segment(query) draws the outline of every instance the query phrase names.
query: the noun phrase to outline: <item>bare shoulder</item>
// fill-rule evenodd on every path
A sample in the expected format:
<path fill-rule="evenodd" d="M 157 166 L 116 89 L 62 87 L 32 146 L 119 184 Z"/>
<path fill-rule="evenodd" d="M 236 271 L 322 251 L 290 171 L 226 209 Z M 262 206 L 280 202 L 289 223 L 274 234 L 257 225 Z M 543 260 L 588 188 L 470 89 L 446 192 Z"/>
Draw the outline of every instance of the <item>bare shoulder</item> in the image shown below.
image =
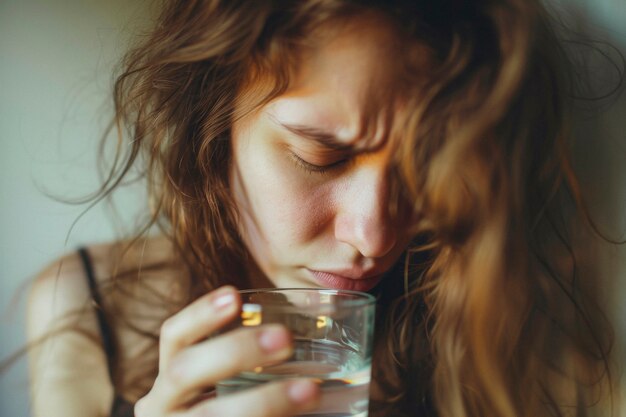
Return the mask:
<path fill-rule="evenodd" d="M 27 310 L 27 337 L 29 345 L 29 359 L 33 416 L 89 416 L 106 415 L 108 405 L 113 399 L 113 390 L 109 380 L 106 357 L 99 341 L 99 333 L 96 319 L 90 304 L 90 294 L 82 262 L 76 252 L 65 256 L 49 265 L 37 276 L 30 289 Z"/>
<path fill-rule="evenodd" d="M 86 272 L 85 263 L 78 252 L 73 252 L 51 263 L 36 277 L 29 291 L 27 329 L 32 394 L 34 416 L 85 416 L 108 415 L 113 400 L 114 390 L 109 374 L 109 366 Z M 153 238 L 135 242 L 114 242 L 86 247 L 86 255 L 94 273 L 95 282 L 104 304 L 100 308 L 118 307 L 113 315 L 108 317 L 111 330 L 118 335 L 116 341 L 122 350 L 121 361 L 130 354 L 123 347 L 149 343 L 119 330 L 114 314 L 122 315 L 145 308 L 132 300 L 142 300 L 141 290 L 152 293 L 156 290 L 166 292 L 167 283 L 171 281 L 171 273 L 163 272 L 164 268 L 151 268 L 152 265 L 169 265 L 172 252 L 171 245 L 164 239 Z M 127 285 L 122 292 L 107 290 L 116 275 L 135 278 L 144 269 L 147 285 Z M 128 282 L 134 282 L 139 280 L 129 278 Z"/>
<path fill-rule="evenodd" d="M 84 267 L 77 252 L 65 256 L 55 261 L 42 270 L 35 279 L 30 289 L 28 303 L 28 326 L 29 336 L 42 336 L 51 330 L 51 325 L 58 327 L 62 325 L 69 324 L 72 320 L 69 313 L 75 313 L 85 308 L 86 304 L 90 298 L 88 285 L 86 280 Z"/>
<path fill-rule="evenodd" d="M 143 286 L 150 286 L 153 290 L 161 286 L 168 287 L 173 282 L 171 278 L 172 270 L 177 268 L 172 260 L 172 245 L 164 238 L 156 237 L 134 242 L 114 242 L 90 246 L 85 249 L 87 260 L 83 259 L 77 250 L 53 262 L 41 271 L 34 281 L 29 294 L 28 310 L 29 314 L 29 330 L 36 334 L 51 330 L 49 326 L 54 321 L 55 325 L 67 325 L 76 322 L 76 314 L 86 314 L 93 311 L 92 296 L 86 271 L 86 262 L 91 266 L 98 291 L 106 298 L 114 293 L 106 291 L 107 285 L 117 277 L 130 278 L 126 281 L 141 281 Z M 80 328 L 87 330 L 97 330 L 96 321 Z M 116 302 L 112 299 L 107 301 Z"/>
<path fill-rule="evenodd" d="M 88 256 L 91 262 L 96 282 L 106 310 L 113 313 L 112 321 L 119 317 L 132 320 L 144 316 L 157 317 L 171 313 L 165 306 L 176 304 L 181 294 L 186 294 L 186 289 L 188 274 L 177 257 L 172 243 L 164 237 L 153 237 L 129 242 L 117 242 L 101 245 L 95 245 L 88 248 Z"/>

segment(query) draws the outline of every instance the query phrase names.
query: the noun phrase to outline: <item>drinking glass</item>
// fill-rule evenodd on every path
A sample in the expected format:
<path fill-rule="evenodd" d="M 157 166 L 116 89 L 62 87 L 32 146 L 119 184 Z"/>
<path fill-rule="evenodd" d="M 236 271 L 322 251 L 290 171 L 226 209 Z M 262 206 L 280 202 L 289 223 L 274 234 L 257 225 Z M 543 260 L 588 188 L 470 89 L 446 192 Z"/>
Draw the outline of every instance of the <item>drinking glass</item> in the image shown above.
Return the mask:
<path fill-rule="evenodd" d="M 311 417 L 367 417 L 375 307 L 375 298 L 367 293 L 327 289 L 261 289 L 240 291 L 242 299 L 242 313 L 231 328 L 241 326 L 255 326 L 271 323 L 281 323 L 293 334 L 294 353 L 287 361 L 257 368 L 241 373 L 232 378 L 219 382 L 216 388 L 218 396 L 240 391 L 268 382 L 289 378 L 303 377 L 316 379 L 321 388 L 321 403 L 317 409 L 304 415 Z"/>

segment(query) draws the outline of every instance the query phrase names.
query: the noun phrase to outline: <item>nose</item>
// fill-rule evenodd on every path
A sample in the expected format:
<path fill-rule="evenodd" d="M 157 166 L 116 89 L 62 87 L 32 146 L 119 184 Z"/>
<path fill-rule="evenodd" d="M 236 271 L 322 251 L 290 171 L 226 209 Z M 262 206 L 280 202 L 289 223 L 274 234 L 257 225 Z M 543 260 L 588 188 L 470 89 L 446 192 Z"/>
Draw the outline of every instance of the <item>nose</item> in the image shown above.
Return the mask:
<path fill-rule="evenodd" d="M 395 246 L 397 239 L 398 227 L 395 220 L 391 218 L 389 207 L 390 193 L 386 170 L 381 167 L 371 166 L 365 166 L 354 172 L 339 189 L 335 198 L 336 215 L 334 225 L 335 238 L 339 241 L 349 244 L 365 257 L 376 258 L 384 256 Z"/>

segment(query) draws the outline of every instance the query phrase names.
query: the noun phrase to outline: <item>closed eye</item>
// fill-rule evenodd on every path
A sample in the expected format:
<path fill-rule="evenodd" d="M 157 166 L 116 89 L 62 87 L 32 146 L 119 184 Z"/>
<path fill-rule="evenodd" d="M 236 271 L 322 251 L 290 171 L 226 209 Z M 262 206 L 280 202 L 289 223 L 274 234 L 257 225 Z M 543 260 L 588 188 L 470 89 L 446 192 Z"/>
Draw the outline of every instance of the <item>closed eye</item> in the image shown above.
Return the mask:
<path fill-rule="evenodd" d="M 331 170 L 336 169 L 346 164 L 350 160 L 345 158 L 325 165 L 318 165 L 307 161 L 296 154 L 296 153 L 289 151 L 290 158 L 296 163 L 296 165 L 300 168 L 309 173 L 325 173 Z"/>

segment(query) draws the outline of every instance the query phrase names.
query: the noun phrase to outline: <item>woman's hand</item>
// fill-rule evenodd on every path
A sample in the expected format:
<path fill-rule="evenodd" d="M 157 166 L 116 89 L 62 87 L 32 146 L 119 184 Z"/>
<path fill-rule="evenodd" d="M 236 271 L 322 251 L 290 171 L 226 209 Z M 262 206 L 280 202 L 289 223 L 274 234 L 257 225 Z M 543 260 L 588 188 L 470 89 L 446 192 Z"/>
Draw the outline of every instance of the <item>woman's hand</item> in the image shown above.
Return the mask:
<path fill-rule="evenodd" d="M 223 287 L 198 299 L 163 324 L 160 339 L 159 373 L 150 392 L 138 401 L 135 407 L 135 417 L 275 417 L 290 416 L 313 409 L 318 401 L 319 391 L 315 383 L 308 380 L 293 380 L 265 384 L 260 387 L 218 398 L 203 398 L 202 393 L 219 381 L 231 377 L 240 372 L 272 362 L 288 359 L 292 351 L 291 337 L 284 327 L 276 325 L 269 325 L 250 328 L 240 328 L 216 337 L 205 340 L 210 335 L 234 318 L 239 311 L 241 302 L 237 291 L 232 287 Z"/>

